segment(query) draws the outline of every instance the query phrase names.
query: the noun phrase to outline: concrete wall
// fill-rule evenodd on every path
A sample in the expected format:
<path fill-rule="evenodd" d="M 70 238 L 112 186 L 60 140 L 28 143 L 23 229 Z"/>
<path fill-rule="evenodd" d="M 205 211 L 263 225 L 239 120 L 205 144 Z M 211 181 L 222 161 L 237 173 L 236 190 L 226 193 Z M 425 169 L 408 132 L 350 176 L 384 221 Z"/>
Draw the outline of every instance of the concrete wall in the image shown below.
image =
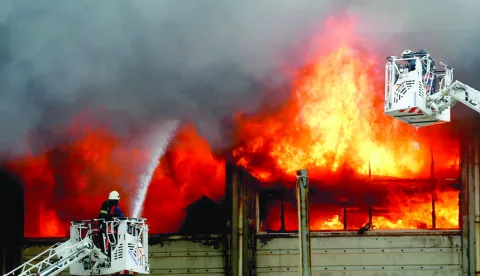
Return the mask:
<path fill-rule="evenodd" d="M 442 275 L 460 275 L 462 259 L 461 248 L 461 236 L 459 231 L 441 232 L 435 231 L 430 233 L 418 233 L 418 235 L 395 235 L 387 232 L 377 235 L 355 236 L 335 236 L 331 234 L 317 235 L 312 232 L 311 245 L 312 275 L 337 276 L 352 275 L 356 276 L 393 275 L 397 276 L 408 275 L 423 276 Z M 271 237 L 271 235 L 258 235 L 256 256 L 257 275 L 299 275 L 298 238 L 288 235 Z"/>

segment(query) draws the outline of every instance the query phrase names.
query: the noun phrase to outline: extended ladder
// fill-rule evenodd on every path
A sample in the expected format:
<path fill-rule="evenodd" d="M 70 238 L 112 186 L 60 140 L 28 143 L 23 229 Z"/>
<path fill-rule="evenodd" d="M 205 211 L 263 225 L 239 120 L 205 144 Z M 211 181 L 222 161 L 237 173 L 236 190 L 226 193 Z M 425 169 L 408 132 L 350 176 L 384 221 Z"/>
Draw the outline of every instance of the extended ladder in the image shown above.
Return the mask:
<path fill-rule="evenodd" d="M 30 261 L 18 267 L 14 270 L 4 275 L 5 276 L 11 276 L 18 275 L 25 276 L 29 275 L 44 276 L 53 276 L 58 274 L 68 268 L 71 264 L 80 260 L 92 254 L 92 253 L 100 257 L 98 259 L 99 263 L 103 263 L 107 261 L 107 256 L 102 253 L 99 249 L 95 247 L 92 240 L 88 236 L 76 244 L 72 244 L 71 239 L 63 243 L 58 243 L 31 259 Z"/>
<path fill-rule="evenodd" d="M 131 218 L 115 218 L 111 221 L 95 220 L 73 221 L 70 227 L 70 239 L 63 243 L 58 243 L 4 276 L 34 276 L 55 276 L 70 267 L 70 275 L 101 275 L 124 274 L 149 274 L 150 270 L 148 262 L 148 226 L 145 219 Z M 108 241 L 109 247 L 105 246 Z"/>

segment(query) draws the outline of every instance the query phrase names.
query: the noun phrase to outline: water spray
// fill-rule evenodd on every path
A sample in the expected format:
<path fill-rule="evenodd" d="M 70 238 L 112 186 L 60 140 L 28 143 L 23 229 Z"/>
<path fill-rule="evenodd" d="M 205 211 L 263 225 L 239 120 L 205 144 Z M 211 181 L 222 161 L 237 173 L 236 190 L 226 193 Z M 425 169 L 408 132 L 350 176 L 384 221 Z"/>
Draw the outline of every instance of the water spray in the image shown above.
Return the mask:
<path fill-rule="evenodd" d="M 152 141 L 153 147 L 150 153 L 147 169 L 139 175 L 139 181 L 138 190 L 135 198 L 132 202 L 132 217 L 137 218 L 141 215 L 147 191 L 149 186 L 155 170 L 160 163 L 160 159 L 163 155 L 167 147 L 175 132 L 179 125 L 179 121 L 168 121 L 159 127 L 157 131 L 155 131 Z"/>

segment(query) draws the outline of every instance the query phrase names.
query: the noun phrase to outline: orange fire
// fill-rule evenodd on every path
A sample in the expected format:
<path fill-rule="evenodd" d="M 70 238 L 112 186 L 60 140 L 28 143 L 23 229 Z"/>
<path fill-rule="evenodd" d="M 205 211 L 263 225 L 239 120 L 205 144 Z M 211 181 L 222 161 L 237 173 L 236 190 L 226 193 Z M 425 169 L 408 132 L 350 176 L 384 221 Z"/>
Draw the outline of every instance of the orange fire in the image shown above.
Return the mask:
<path fill-rule="evenodd" d="M 435 163 L 435 173 L 451 177 L 458 177 L 458 148 L 451 148 L 456 144 L 446 137 L 433 136 L 432 130 L 437 132 L 439 128 L 415 129 L 383 114 L 383 72 L 376 70 L 382 66 L 372 61 L 380 59 L 365 51 L 360 51 L 352 47 L 354 41 L 348 39 L 350 28 L 335 28 L 345 31 L 339 43 L 329 52 L 322 52 L 315 57 L 309 65 L 293 74 L 295 79 L 291 98 L 278 112 L 257 116 L 239 116 L 239 146 L 233 152 L 238 164 L 245 167 L 256 177 L 265 181 L 272 181 L 281 178 L 292 178 L 296 170 L 304 168 L 308 169 L 310 179 L 322 179 L 341 178 L 347 173 L 352 177 L 363 177 L 368 174 L 407 178 L 430 176 L 431 155 L 433 151 Z M 404 193 L 402 205 L 391 204 L 397 213 L 390 216 L 374 216 L 374 223 L 379 228 L 422 228 L 422 223 L 431 228 L 431 199 L 411 200 Z M 437 187 L 439 196 L 443 200 L 437 202 L 437 227 L 458 228 L 458 193 L 443 191 L 443 187 Z M 312 218 L 312 230 L 342 229 L 342 223 L 338 215 L 328 218 Z"/>
<path fill-rule="evenodd" d="M 346 163 L 359 174 L 368 174 L 370 169 L 372 174 L 401 177 L 416 176 L 429 172 L 431 144 L 421 134 L 426 132 L 418 131 L 407 125 L 391 119 L 382 113 L 382 107 L 375 92 L 380 88 L 374 64 L 361 53 L 345 45 L 327 56 L 321 56 L 310 66 L 298 74 L 291 103 L 277 114 L 263 117 L 240 119 L 240 132 L 245 143 L 233 152 L 239 164 L 248 168 L 255 166 L 250 159 L 264 152 L 279 172 L 292 175 L 300 168 L 308 168 L 315 176 L 323 176 L 337 173 L 342 165 Z M 259 179 L 268 180 L 278 177 L 263 170 L 251 169 Z M 456 152 L 447 157 L 455 160 Z"/>
<path fill-rule="evenodd" d="M 160 161 L 160 165 L 157 168 L 152 179 L 145 204 L 145 208 L 144 216 L 149 219 L 149 226 L 152 233 L 158 233 L 175 232 L 179 227 L 185 215 L 185 207 L 194 202 L 204 195 L 209 197 L 214 200 L 218 200 L 223 197 L 225 190 L 225 161 L 214 157 L 207 142 L 197 134 L 194 127 L 190 125 L 186 125 L 181 129 L 163 157 Z"/>
<path fill-rule="evenodd" d="M 312 224 L 311 222 L 310 226 L 311 230 L 342 230 L 343 228 L 343 224 L 340 219 L 340 215 L 334 215 L 332 218 L 324 220 L 318 220 L 314 219 Z"/>
<path fill-rule="evenodd" d="M 111 190 L 116 190 L 123 194 L 120 206 L 126 215 L 130 214 L 129 205 L 135 194 L 138 180 L 137 165 L 145 165 L 147 148 L 131 147 L 129 141 L 125 141 L 116 136 L 105 126 L 94 128 L 86 127 L 87 123 L 83 121 L 65 133 L 74 138 L 63 145 L 38 154 L 32 154 L 10 162 L 8 167 L 20 175 L 25 184 L 26 207 L 25 216 L 25 237 L 45 237 L 64 236 L 68 233 L 70 221 L 97 217 L 102 202 Z M 195 129 L 189 125 L 184 125 L 178 132 L 175 140 L 169 147 L 155 172 L 149 187 L 143 214 L 149 221 L 149 226 L 152 233 L 175 232 L 185 216 L 184 208 L 205 194 L 216 201 L 224 195 L 225 171 L 224 161 L 215 159 L 207 142 L 196 134 Z"/>
<path fill-rule="evenodd" d="M 405 229 L 428 228 L 432 228 L 432 207 L 431 196 L 422 195 L 417 197 L 403 197 L 396 202 L 396 206 L 392 206 L 391 211 L 388 217 L 384 216 L 377 216 L 373 217 L 373 223 L 376 229 L 384 229 L 401 228 Z M 436 228 L 457 228 L 459 223 L 458 200 L 458 191 L 441 191 L 436 194 L 435 209 L 435 216 Z"/>
<path fill-rule="evenodd" d="M 430 229 L 433 227 L 431 194 L 426 193 L 422 193 L 413 196 L 401 193 L 393 194 L 388 198 L 389 204 L 385 206 L 388 212 L 372 210 L 372 219 L 373 229 L 383 230 L 390 229 Z M 435 228 L 440 229 L 456 229 L 459 225 L 459 217 L 458 200 L 459 192 L 454 190 L 436 191 L 435 210 Z M 319 231 L 344 230 L 344 210 L 340 207 L 327 208 L 328 204 L 319 205 L 310 203 L 310 229 L 313 231 Z M 347 230 L 358 230 L 368 222 L 368 210 L 361 211 L 357 208 L 347 208 Z M 284 231 L 294 231 L 298 230 L 298 220 L 295 203 L 289 202 L 283 202 L 283 209 Z M 280 202 L 276 201 L 271 207 L 268 214 L 267 221 L 268 225 L 262 224 L 261 229 L 266 231 L 266 226 L 271 230 L 277 231 L 282 229 L 282 217 Z"/>
<path fill-rule="evenodd" d="M 31 153 L 8 164 L 11 169 L 19 174 L 25 184 L 25 235 L 33 237 L 38 236 L 64 236 L 69 226 L 69 221 L 84 219 L 86 214 L 90 217 L 96 217 L 98 211 L 102 201 L 112 188 L 122 193 L 129 192 L 128 188 L 118 184 L 124 181 L 132 180 L 132 176 L 124 168 L 138 161 L 136 150 L 126 150 L 122 142 L 103 128 L 91 128 L 84 125 L 75 123 L 70 131 L 58 130 L 59 132 L 75 138 L 62 145 L 37 154 Z M 128 206 L 128 196 L 122 205 Z"/>
<path fill-rule="evenodd" d="M 458 148 L 452 147 L 453 141 L 443 134 L 440 126 L 417 130 L 383 114 L 383 79 L 382 64 L 374 62 L 382 59 L 370 53 L 353 47 L 355 41 L 350 37 L 351 25 L 345 26 L 329 20 L 325 34 L 319 37 L 319 41 L 329 43 L 317 45 L 319 50 L 308 65 L 291 74 L 293 79 L 291 93 L 287 101 L 275 111 L 250 115 L 238 114 L 233 153 L 236 162 L 264 182 L 293 180 L 296 170 L 305 168 L 309 170 L 309 179 L 364 179 L 370 175 L 410 178 L 430 177 L 431 153 L 435 160 L 435 177 L 458 177 Z M 129 200 L 135 192 L 138 172 L 145 164 L 145 154 L 149 149 L 117 136 L 105 126 L 89 127 L 89 119 L 59 132 L 70 138 L 63 145 L 30 154 L 9 163 L 11 169 L 19 173 L 26 185 L 26 211 L 25 236 L 61 236 L 67 234 L 69 221 L 96 216 L 101 203 L 112 188 L 129 195 L 122 197 L 121 208 L 129 215 Z M 206 141 L 197 134 L 193 126 L 185 125 L 177 133 L 155 172 L 147 194 L 143 215 L 148 219 L 152 233 L 174 232 L 178 228 L 185 215 L 184 208 L 205 194 L 216 201 L 223 196 L 225 188 L 225 161 L 215 157 Z M 408 194 L 392 192 L 387 208 L 389 214 L 373 213 L 373 223 L 376 229 L 401 228 L 432 228 L 431 193 L 420 193 L 412 197 Z M 436 228 L 458 228 L 458 192 L 444 186 L 436 186 Z M 343 230 L 343 213 L 341 208 L 334 214 L 311 208 L 311 230 Z M 285 203 L 286 230 L 296 229 L 295 205 Z M 278 203 L 270 211 L 267 221 L 272 229 L 280 229 L 279 215 L 280 211 Z M 363 214 L 347 227 L 361 227 L 368 215 Z"/>

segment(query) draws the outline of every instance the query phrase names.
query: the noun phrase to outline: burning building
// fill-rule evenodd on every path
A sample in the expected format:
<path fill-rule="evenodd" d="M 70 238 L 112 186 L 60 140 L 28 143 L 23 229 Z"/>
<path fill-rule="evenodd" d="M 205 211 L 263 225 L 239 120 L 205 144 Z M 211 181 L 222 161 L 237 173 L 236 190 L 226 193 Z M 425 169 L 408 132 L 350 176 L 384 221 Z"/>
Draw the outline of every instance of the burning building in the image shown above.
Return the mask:
<path fill-rule="evenodd" d="M 143 214 L 149 221 L 152 236 L 153 248 L 160 250 L 180 250 L 188 255 L 200 249 L 201 258 L 213 259 L 219 252 L 236 248 L 242 243 L 245 248 L 256 248 L 256 253 L 245 253 L 245 264 L 238 264 L 232 259 L 217 260 L 197 268 L 172 267 L 154 253 L 153 274 L 234 271 L 240 267 L 262 274 L 268 271 L 297 273 L 295 261 L 287 261 L 284 266 L 272 260 L 273 251 L 281 260 L 292 260 L 289 251 L 295 252 L 293 245 L 284 244 L 298 229 L 295 192 L 295 168 L 309 168 L 310 198 L 310 227 L 313 237 L 343 237 L 340 243 L 348 243 L 355 237 L 356 247 L 341 245 L 349 250 L 379 251 L 365 245 L 362 239 L 372 242 L 380 237 L 387 243 L 395 243 L 391 253 L 417 247 L 417 243 L 426 243 L 417 250 L 429 252 L 432 262 L 417 268 L 408 255 L 398 263 L 411 272 L 443 268 L 447 275 L 462 265 L 458 260 L 438 265 L 432 260 L 436 257 L 435 244 L 453 254 L 460 245 L 460 158 L 459 141 L 439 129 L 414 130 L 374 111 L 381 109 L 382 101 L 375 92 L 378 75 L 375 71 L 375 64 L 354 49 L 344 45 L 333 52 L 320 55 L 297 74 L 290 99 L 277 110 L 256 114 L 239 114 L 236 118 L 235 146 L 229 151 L 214 155 L 207 142 L 188 123 L 177 129 L 150 181 Z M 69 220 L 95 216 L 101 202 L 110 189 L 118 187 L 115 183 L 135 179 L 124 168 L 145 161 L 144 149 L 127 147 L 125 143 L 103 128 L 91 129 L 82 122 L 73 130 L 78 138 L 60 147 L 53 148 L 39 155 L 28 156 L 8 162 L 6 167 L 20 175 L 27 189 L 36 193 L 26 192 L 25 236 L 32 238 L 61 237 L 67 234 Z M 340 249 L 320 239 L 321 245 L 312 245 L 312 249 L 326 248 L 325 253 L 332 254 Z M 122 196 L 122 203 L 128 213 L 134 197 Z M 356 270 L 354 263 L 338 262 L 342 269 Z M 336 271 L 341 268 L 321 263 L 316 268 Z M 399 268 L 386 259 L 382 267 L 389 265 L 389 271 Z M 372 263 L 363 267 L 369 272 L 380 267 Z M 225 167 L 227 156 L 235 165 Z M 177 231 L 185 236 L 165 235 Z M 334 68 L 324 64 L 340 64 Z M 125 188 L 121 194 L 132 192 Z M 173 248 L 165 247 L 167 240 Z M 230 210 L 225 218 L 224 209 Z M 70 204 L 82 208 L 69 208 Z M 365 225 L 372 225 L 364 232 Z"/>
<path fill-rule="evenodd" d="M 270 230 L 278 229 L 278 211 L 282 210 L 285 230 L 294 230 L 296 223 L 285 223 L 294 220 L 291 189 L 296 168 L 309 168 L 312 188 L 319 192 L 313 194 L 315 206 L 312 210 L 312 230 L 336 230 L 362 227 L 366 218 L 356 217 L 355 213 L 369 214 L 378 228 L 458 228 L 458 200 L 459 154 L 458 141 L 441 128 L 416 130 L 382 115 L 381 83 L 382 77 L 375 69 L 377 65 L 368 54 L 354 49 L 345 41 L 334 52 L 320 53 L 307 66 L 296 72 L 291 95 L 279 109 L 253 114 L 237 114 L 234 147 L 221 153 L 213 153 L 209 145 L 196 131 L 193 125 L 186 124 L 179 128 L 152 176 L 144 207 L 143 216 L 160 218 L 149 222 L 153 233 L 175 232 L 182 222 L 185 207 L 204 195 L 218 201 L 224 196 L 225 160 L 226 155 L 236 164 L 244 168 L 263 183 L 265 204 Z M 93 126 L 88 123 L 91 118 L 87 115 L 75 121 L 73 129 L 59 130 L 63 135 L 75 137 L 63 145 L 47 149 L 39 154 L 31 153 L 8 162 L 6 166 L 21 177 L 30 193 L 26 194 L 26 214 L 25 235 L 30 237 L 63 236 L 68 229 L 68 221 L 95 215 L 100 203 L 111 189 L 120 189 L 120 193 L 130 195 L 121 197 L 124 208 L 128 214 L 134 201 L 135 187 L 120 184 L 137 182 L 138 164 L 145 164 L 148 150 L 140 145 L 135 147 L 108 131 L 108 125 Z M 348 225 L 344 225 L 346 213 L 350 213 Z M 435 212 L 433 222 L 431 213 L 434 206 Z M 280 198 L 286 199 L 279 205 Z"/>
<path fill-rule="evenodd" d="M 315 49 L 304 66 L 287 65 L 284 72 L 292 81 L 279 104 L 271 105 L 270 100 L 278 95 L 269 93 L 256 112 L 237 112 L 230 123 L 231 137 L 227 147 L 214 148 L 198 130 L 195 123 L 182 123 L 167 135 L 171 138 L 149 180 L 142 215 L 150 221 L 152 274 L 196 274 L 268 275 L 281 274 L 298 275 L 297 255 L 299 251 L 295 234 L 298 229 L 295 189 L 297 169 L 308 169 L 310 193 L 309 200 L 313 271 L 328 271 L 335 275 L 345 275 L 345 271 L 365 275 L 384 272 L 386 276 L 402 270 L 401 275 L 457 275 L 459 271 L 467 273 L 475 267 L 473 220 L 475 196 L 472 189 L 478 185 L 476 161 L 479 155 L 475 127 L 463 127 L 461 119 L 455 128 L 445 125 L 422 129 L 415 129 L 383 115 L 383 60 L 378 54 L 357 46 L 350 36 L 351 27 L 330 19 L 326 32 L 318 37 Z M 118 190 L 122 196 L 121 206 L 128 215 L 133 212 L 138 192 L 138 178 L 150 164 L 151 145 L 140 143 L 149 127 L 141 125 L 126 135 L 113 130 L 112 124 L 97 119 L 98 113 L 84 112 L 51 133 L 37 131 L 29 134 L 30 149 L 24 154 L 6 160 L 2 166 L 22 179 L 25 189 L 24 235 L 26 239 L 25 260 L 67 234 L 69 221 L 96 216 L 101 203 L 111 189 Z M 329 46 L 320 46 L 322 41 L 330 41 Z"/>

